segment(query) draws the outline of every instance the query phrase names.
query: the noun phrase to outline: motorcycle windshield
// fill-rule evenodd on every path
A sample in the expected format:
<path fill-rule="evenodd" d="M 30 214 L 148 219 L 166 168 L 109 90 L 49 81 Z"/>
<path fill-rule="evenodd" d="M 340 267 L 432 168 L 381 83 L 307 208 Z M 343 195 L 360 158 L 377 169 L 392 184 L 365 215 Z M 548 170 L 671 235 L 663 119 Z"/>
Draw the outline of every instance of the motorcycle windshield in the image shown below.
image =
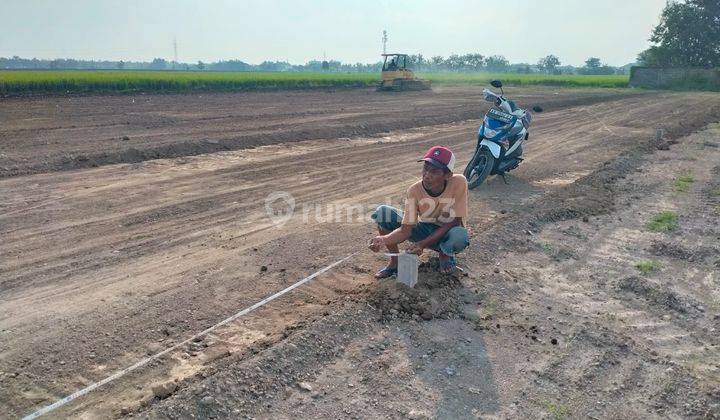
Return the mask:
<path fill-rule="evenodd" d="M 486 123 L 487 127 L 493 130 L 498 130 L 503 128 L 509 125 L 508 123 L 491 118 L 487 117 L 489 118 L 486 118 Z"/>

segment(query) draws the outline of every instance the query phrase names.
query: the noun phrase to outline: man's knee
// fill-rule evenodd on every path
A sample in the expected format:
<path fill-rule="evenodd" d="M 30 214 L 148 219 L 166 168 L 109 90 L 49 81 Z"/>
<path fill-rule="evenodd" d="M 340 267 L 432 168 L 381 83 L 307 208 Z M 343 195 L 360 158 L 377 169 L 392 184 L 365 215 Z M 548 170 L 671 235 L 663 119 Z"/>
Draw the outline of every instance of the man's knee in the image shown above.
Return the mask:
<path fill-rule="evenodd" d="M 378 224 L 378 226 L 382 229 L 386 231 L 391 231 L 395 229 L 395 225 L 399 223 L 398 217 L 399 218 L 397 210 L 391 206 L 385 205 L 379 205 L 370 217 Z"/>
<path fill-rule="evenodd" d="M 378 222 L 386 222 L 390 221 L 395 210 L 393 207 L 386 205 L 379 205 L 373 213 L 371 217 Z"/>
<path fill-rule="evenodd" d="M 449 230 L 441 244 L 441 250 L 446 254 L 451 255 L 463 251 L 469 244 L 469 235 L 467 229 L 461 226 L 455 226 Z"/>

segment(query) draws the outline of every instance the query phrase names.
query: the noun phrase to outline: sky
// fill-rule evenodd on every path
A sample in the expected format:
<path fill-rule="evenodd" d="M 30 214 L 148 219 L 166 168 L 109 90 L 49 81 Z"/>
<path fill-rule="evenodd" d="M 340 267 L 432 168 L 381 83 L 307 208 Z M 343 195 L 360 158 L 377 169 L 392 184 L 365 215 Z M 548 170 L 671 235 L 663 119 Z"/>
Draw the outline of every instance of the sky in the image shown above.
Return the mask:
<path fill-rule="evenodd" d="M 388 30 L 388 52 L 421 53 L 426 57 L 477 52 L 486 55 L 503 55 L 512 63 L 536 63 L 539 58 L 551 54 L 558 56 L 563 64 L 579 66 L 590 56 L 599 57 L 605 63 L 618 66 L 634 62 L 638 53 L 648 47 L 651 30 L 658 22 L 665 0 L 338 0 L 64 0 L 0 0 L 0 56 L 139 61 L 150 61 L 156 57 L 173 60 L 173 40 L 177 41 L 178 60 L 182 62 L 212 61 L 237 59 L 254 64 L 267 60 L 279 60 L 297 64 L 324 57 L 349 63 L 380 61 L 382 30 Z"/>

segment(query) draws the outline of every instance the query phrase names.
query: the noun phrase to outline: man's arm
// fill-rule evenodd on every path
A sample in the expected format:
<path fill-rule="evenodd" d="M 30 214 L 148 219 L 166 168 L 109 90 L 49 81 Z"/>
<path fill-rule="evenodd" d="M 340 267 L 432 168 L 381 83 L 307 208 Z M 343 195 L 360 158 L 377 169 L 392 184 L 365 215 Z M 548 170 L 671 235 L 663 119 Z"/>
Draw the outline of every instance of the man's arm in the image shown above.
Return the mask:
<path fill-rule="evenodd" d="M 389 234 L 377 236 L 371 240 L 369 248 L 376 253 L 384 247 L 395 245 L 403 242 L 410 238 L 414 225 L 402 224 L 401 226 Z"/>
<path fill-rule="evenodd" d="M 405 241 L 410 238 L 414 225 L 403 224 L 399 228 L 388 234 L 384 236 L 384 243 L 387 245 L 394 245 L 399 244 Z"/>

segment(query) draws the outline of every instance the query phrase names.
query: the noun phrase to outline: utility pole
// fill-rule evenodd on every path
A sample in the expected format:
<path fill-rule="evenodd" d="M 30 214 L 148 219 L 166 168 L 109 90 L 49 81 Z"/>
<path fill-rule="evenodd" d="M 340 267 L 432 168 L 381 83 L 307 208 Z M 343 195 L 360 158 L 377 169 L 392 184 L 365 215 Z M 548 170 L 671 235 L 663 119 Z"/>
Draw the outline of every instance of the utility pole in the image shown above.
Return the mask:
<path fill-rule="evenodd" d="M 327 60 L 326 56 L 326 52 L 327 51 L 323 50 L 323 60 L 321 64 L 321 67 L 323 71 L 328 71 L 329 69 L 329 63 Z"/>
<path fill-rule="evenodd" d="M 177 42 L 176 38 L 174 38 L 173 42 L 174 54 L 173 69 L 174 71 L 178 62 Z"/>
<path fill-rule="evenodd" d="M 383 54 L 386 54 L 387 52 L 387 46 L 388 38 L 387 31 L 385 30 L 383 30 L 382 36 L 383 50 Z"/>

